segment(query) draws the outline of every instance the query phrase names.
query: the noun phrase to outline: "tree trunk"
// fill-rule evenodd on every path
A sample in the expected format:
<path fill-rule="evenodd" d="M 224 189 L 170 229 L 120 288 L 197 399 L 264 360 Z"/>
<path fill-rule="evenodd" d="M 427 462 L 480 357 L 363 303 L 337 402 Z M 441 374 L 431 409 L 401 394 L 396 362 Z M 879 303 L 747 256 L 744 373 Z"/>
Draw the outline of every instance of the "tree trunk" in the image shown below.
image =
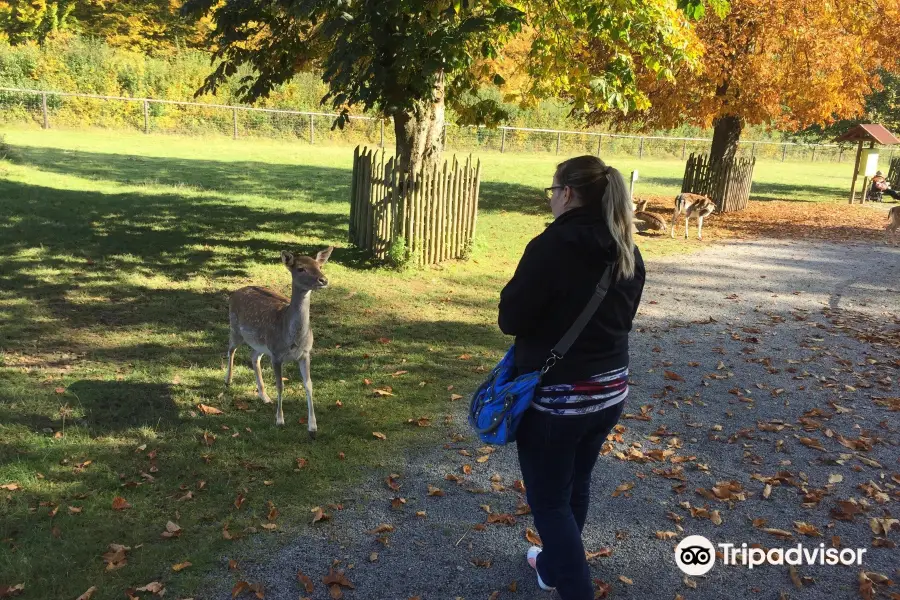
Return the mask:
<path fill-rule="evenodd" d="M 743 125 L 742 121 L 739 117 L 732 115 L 725 115 L 718 118 L 714 121 L 714 131 L 712 143 L 710 151 L 710 157 L 712 161 L 735 158 Z"/>
<path fill-rule="evenodd" d="M 433 99 L 426 99 L 415 102 L 412 110 L 393 114 L 396 142 L 396 154 L 401 170 L 408 172 L 418 172 L 424 167 L 429 167 L 440 161 L 443 150 L 443 133 L 445 122 L 444 89 L 443 75 L 438 75 L 435 82 Z"/>

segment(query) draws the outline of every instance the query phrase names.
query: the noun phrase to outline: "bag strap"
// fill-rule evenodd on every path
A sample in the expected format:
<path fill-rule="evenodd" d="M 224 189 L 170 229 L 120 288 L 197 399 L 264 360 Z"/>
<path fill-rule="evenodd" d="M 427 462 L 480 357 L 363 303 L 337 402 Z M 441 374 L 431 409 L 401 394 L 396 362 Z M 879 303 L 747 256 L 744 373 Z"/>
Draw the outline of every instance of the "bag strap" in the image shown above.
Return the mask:
<path fill-rule="evenodd" d="M 596 286 L 594 293 L 588 303 L 561 339 L 554 347 L 541 372 L 545 374 L 555 365 L 557 361 L 563 359 L 566 354 L 586 327 L 605 297 L 611 284 L 612 273 L 614 269 L 614 263 L 608 263 L 600 280 Z"/>

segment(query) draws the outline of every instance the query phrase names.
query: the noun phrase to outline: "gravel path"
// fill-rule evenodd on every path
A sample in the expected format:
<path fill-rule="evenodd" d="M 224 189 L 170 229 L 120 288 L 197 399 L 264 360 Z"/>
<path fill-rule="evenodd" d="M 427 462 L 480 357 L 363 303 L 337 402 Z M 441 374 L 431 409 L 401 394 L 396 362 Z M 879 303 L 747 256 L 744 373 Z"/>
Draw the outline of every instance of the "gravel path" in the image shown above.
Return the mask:
<path fill-rule="evenodd" d="M 594 576 L 612 585 L 611 598 L 779 598 L 782 591 L 791 599 L 857 598 L 860 569 L 900 578 L 898 549 L 874 547 L 870 518 L 898 514 L 900 419 L 878 400 L 899 403 L 900 249 L 895 247 L 761 240 L 713 246 L 701 253 L 658 260 L 648 264 L 648 281 L 632 344 L 632 388 L 621 435 L 594 471 L 593 503 L 584 538 L 588 551 L 611 548 L 611 555 L 592 561 Z M 241 564 L 246 580 L 264 582 L 267 600 L 329 599 L 322 577 L 336 558 L 357 589 L 344 589 L 345 598 L 487 600 L 497 590 L 500 598 L 550 598 L 538 589 L 523 557 L 530 516 L 519 516 L 514 526 L 490 524 L 480 531 L 472 528 L 486 522 L 485 504 L 495 513 L 515 513 L 521 496 L 513 487 L 519 476 L 514 447 L 500 448 L 479 464 L 478 439 L 460 425 L 448 430 L 447 446 L 409 458 L 396 494 L 385 485 L 386 472 L 375 472 L 352 502 L 278 551 Z M 810 579 L 800 589 L 793 584 L 787 566 L 746 567 L 717 565 L 708 575 L 687 580 L 674 563 L 674 546 L 683 536 L 701 534 L 715 542 L 758 543 L 767 548 L 830 545 L 837 535 L 843 548 L 868 548 L 862 567 L 800 565 L 797 576 Z M 735 498 L 724 501 L 702 497 L 695 489 L 711 490 L 719 482 L 734 482 Z M 832 517 L 838 501 L 856 498 L 862 512 L 848 522 Z M 367 532 L 384 523 L 394 526 L 386 546 Z M 314 580 L 315 591 L 307 595 L 296 581 L 298 567 Z M 807 537 L 795 531 L 795 520 L 814 525 L 823 537 Z M 663 462 L 655 462 L 640 454 L 654 449 L 676 451 Z M 691 512 L 689 508 L 718 510 L 722 524 Z M 781 474 L 766 500 L 761 479 Z M 788 530 L 794 537 L 783 540 L 761 528 Z M 408 501 L 399 511 L 391 508 L 390 499 L 398 494 Z M 230 598 L 230 588 L 211 592 L 209 598 Z M 444 497 L 428 497 L 428 485 L 442 488 Z M 634 488 L 613 498 L 614 489 L 629 482 Z M 885 495 L 858 487 L 873 481 Z M 816 440 L 822 450 L 806 446 L 799 439 Z M 675 532 L 674 539 L 657 539 L 657 532 Z M 462 402 L 457 404 L 458 423 L 464 423 Z M 449 472 L 461 477 L 458 484 L 444 479 Z M 900 540 L 898 526 L 886 538 Z M 471 476 L 461 473 L 464 464 L 472 465 Z M 900 584 L 881 590 L 900 592 Z"/>

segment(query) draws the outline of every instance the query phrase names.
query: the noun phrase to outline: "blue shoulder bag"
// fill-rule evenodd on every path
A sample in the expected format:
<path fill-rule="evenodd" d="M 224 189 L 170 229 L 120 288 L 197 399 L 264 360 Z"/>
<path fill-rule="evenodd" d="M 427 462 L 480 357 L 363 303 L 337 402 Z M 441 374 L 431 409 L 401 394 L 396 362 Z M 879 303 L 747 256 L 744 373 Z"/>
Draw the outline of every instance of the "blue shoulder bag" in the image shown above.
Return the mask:
<path fill-rule="evenodd" d="M 543 376 L 565 355 L 585 328 L 604 298 L 610 285 L 614 265 L 608 264 L 590 301 L 560 341 L 551 351 L 550 356 L 540 370 L 514 377 L 515 369 L 515 346 L 511 347 L 472 397 L 469 413 L 469 421 L 484 443 L 502 445 L 515 441 L 515 433 L 523 415 L 530 405 Z"/>

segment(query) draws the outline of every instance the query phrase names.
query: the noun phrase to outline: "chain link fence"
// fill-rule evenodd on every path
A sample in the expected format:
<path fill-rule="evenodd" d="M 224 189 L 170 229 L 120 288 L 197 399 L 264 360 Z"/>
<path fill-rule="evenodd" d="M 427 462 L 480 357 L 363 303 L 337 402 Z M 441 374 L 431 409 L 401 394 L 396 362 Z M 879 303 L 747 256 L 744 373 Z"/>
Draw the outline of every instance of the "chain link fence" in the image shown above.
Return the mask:
<path fill-rule="evenodd" d="M 210 104 L 6 88 L 0 88 L 0 125 L 35 124 L 43 128 L 100 128 L 186 135 L 225 135 L 236 139 L 255 137 L 293 140 L 312 144 L 394 146 L 394 129 L 390 120 L 355 115 L 343 130 L 331 127 L 337 114 L 282 110 Z M 538 153 L 563 155 L 590 154 L 657 159 L 686 159 L 690 154 L 708 151 L 711 139 L 608 134 L 596 132 L 507 127 L 491 128 L 447 124 L 444 135 L 446 148 L 451 151 Z M 754 141 L 744 140 L 739 145 L 738 156 L 777 161 L 836 162 L 852 162 L 855 158 L 854 148 L 849 145 Z M 889 150 L 888 163 L 895 151 Z"/>

